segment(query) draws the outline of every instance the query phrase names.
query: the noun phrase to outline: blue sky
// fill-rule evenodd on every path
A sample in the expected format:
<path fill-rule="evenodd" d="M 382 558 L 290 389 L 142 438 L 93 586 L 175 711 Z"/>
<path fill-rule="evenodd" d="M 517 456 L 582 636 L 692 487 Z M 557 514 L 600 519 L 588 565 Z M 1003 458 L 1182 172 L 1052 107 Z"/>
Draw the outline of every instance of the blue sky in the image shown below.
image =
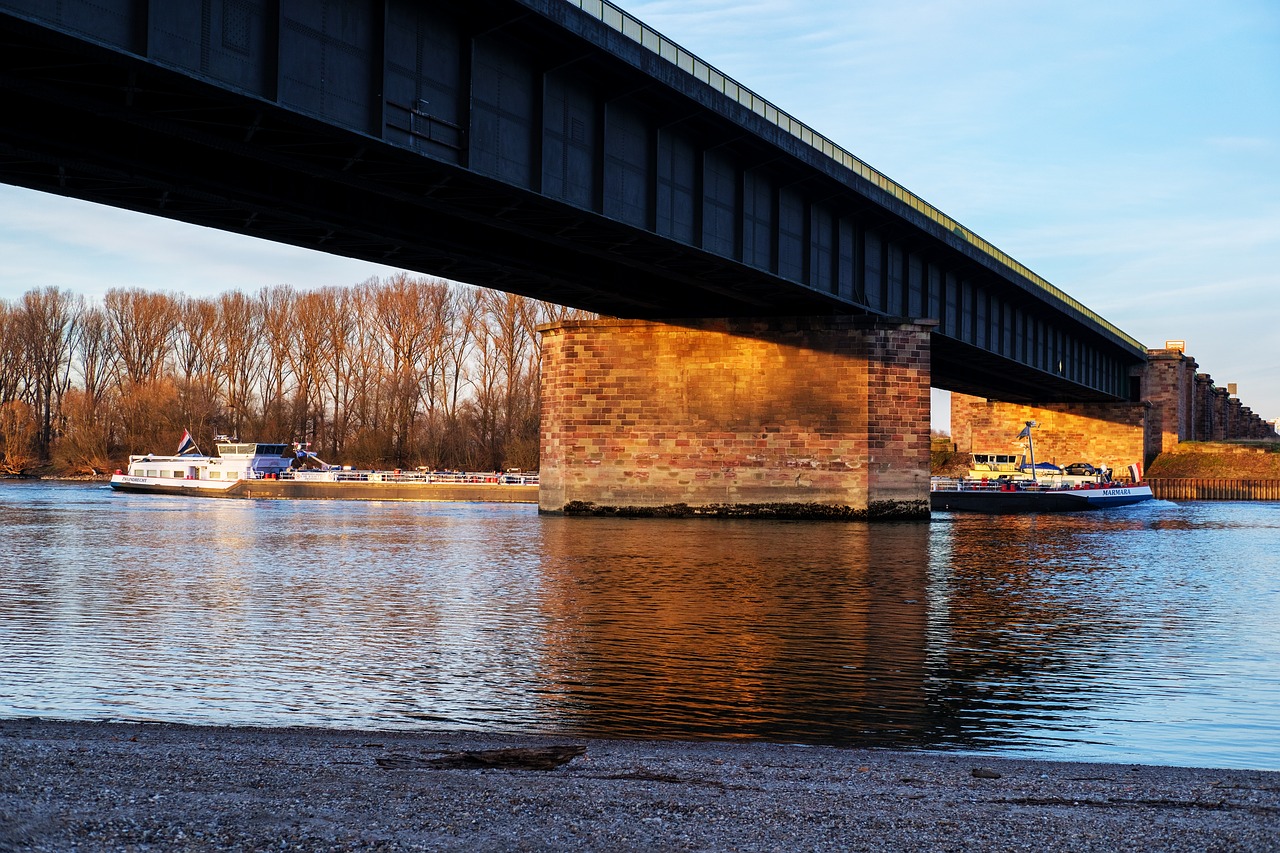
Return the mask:
<path fill-rule="evenodd" d="M 1150 347 L 1178 338 L 1218 384 L 1237 383 L 1242 400 L 1265 418 L 1280 418 L 1280 4 L 1273 0 L 1221 0 L 1212 4 L 1179 0 L 1079 0 L 1071 4 L 1015 0 L 898 0 L 629 0 L 622 7 L 980 234 Z M 12 298 L 34 286 L 52 284 L 96 297 L 113 286 L 136 286 L 204 295 L 286 282 L 300 287 L 353 284 L 390 269 L 0 186 L 0 298 Z"/>

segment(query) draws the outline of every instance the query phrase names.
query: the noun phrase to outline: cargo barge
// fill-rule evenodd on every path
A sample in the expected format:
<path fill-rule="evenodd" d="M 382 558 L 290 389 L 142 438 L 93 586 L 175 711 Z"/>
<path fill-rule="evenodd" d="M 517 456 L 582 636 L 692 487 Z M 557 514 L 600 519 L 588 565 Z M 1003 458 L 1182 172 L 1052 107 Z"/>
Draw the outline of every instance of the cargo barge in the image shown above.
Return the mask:
<path fill-rule="evenodd" d="M 1097 468 L 1082 462 L 1067 466 L 1065 470 L 1053 465 L 1043 468 L 1035 462 L 1032 430 L 1038 424 L 1028 420 L 1016 440 L 1026 439 L 1030 462 L 1024 463 L 1021 456 L 988 454 L 974 455 L 975 465 L 966 478 L 932 478 L 930 492 L 930 510 L 1009 514 L 1092 511 L 1133 505 L 1154 499 L 1151 488 L 1142 481 L 1140 465 L 1130 465 L 1131 482 L 1114 482 L 1105 466 Z"/>
<path fill-rule="evenodd" d="M 538 502 L 538 474 L 516 472 L 401 471 L 354 470 L 349 466 L 329 465 L 299 444 L 218 441 L 215 456 L 202 455 L 187 433 L 174 456 L 148 454 L 131 456 L 127 468 L 114 472 L 109 485 L 119 492 L 250 499 L 320 499 L 343 500 L 465 501 L 528 503 Z"/>

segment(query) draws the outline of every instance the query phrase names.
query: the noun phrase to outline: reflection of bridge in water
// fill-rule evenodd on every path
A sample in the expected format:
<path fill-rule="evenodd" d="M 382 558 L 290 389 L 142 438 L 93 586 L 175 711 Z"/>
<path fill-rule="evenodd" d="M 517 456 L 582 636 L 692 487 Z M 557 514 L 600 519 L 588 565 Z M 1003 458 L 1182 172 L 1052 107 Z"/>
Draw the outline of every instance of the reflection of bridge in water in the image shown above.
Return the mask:
<path fill-rule="evenodd" d="M 929 204 L 621 11 L 597 0 L 477 0 L 469 5 L 405 0 L 310 3 L 177 0 L 160 6 L 129 0 L 70 5 L 0 0 L 0 109 L 0 181 L 513 291 L 621 317 L 669 322 L 576 327 L 547 334 L 551 428 L 543 441 L 544 509 L 559 510 L 573 501 L 613 505 L 821 506 L 913 514 L 923 502 L 928 470 L 928 387 L 1032 405 L 1074 406 L 1101 441 L 1146 454 L 1141 432 L 1175 434 L 1191 421 L 1163 402 L 1142 345 Z M 811 406 L 763 406 L 744 415 L 743 401 L 771 398 L 783 387 L 798 389 Z M 608 393 L 573 394 L 604 376 L 615 383 Z M 1157 399 L 1160 424 L 1145 421 L 1140 399 Z"/>
<path fill-rule="evenodd" d="M 544 528 L 539 594 L 545 614 L 542 675 L 556 690 L 544 700 L 554 728 L 615 737 L 757 738 L 776 741 L 853 745 L 1008 747 L 1011 740 L 1026 748 L 1056 740 L 1096 712 L 1097 697 L 1124 689 L 1107 681 L 1107 656 L 1128 643 L 1124 604 L 1062 582 L 1097 558 L 1085 550 L 1098 531 L 1075 530 L 1070 520 L 1040 519 L 1054 529 L 1050 544 L 1017 520 L 964 519 L 953 524 L 873 526 L 800 523 L 772 533 L 758 525 L 728 523 L 708 537 L 705 523 L 675 521 L 594 521 L 585 526 L 550 522 Z M 1110 584 L 1112 570 L 1095 568 Z"/>

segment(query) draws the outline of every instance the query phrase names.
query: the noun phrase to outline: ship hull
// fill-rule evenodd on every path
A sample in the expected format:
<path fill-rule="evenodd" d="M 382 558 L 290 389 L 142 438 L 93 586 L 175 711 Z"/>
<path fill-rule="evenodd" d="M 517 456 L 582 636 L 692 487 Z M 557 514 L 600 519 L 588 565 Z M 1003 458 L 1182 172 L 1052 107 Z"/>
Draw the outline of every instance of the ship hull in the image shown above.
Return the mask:
<path fill-rule="evenodd" d="M 126 493 L 176 495 L 198 497 L 299 500 L 304 499 L 380 501 L 428 501 L 538 503 L 538 486 L 490 483 L 356 482 L 314 482 L 265 479 L 213 485 L 206 481 L 155 481 L 151 478 L 130 477 L 118 475 L 111 480 L 112 489 Z"/>
<path fill-rule="evenodd" d="M 1024 490 L 1004 491 L 996 489 L 936 489 L 931 492 L 931 509 L 935 511 L 970 512 L 993 514 L 1023 514 L 1045 512 L 1070 512 L 1091 511 L 1128 506 L 1151 500 L 1153 496 L 1149 486 L 1117 486 L 1110 488 L 1050 490 Z"/>

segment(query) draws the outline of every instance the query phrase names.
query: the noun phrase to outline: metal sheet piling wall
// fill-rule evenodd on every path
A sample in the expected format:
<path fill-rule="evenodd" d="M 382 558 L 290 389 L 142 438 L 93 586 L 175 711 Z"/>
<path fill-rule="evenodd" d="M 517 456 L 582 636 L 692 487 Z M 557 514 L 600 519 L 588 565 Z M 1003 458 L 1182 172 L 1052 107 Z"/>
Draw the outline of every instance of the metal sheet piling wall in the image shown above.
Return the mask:
<path fill-rule="evenodd" d="M 1225 500 L 1280 501 L 1280 480 L 1269 479 L 1197 478 L 1152 478 L 1147 481 L 1156 498 L 1167 500 Z"/>

